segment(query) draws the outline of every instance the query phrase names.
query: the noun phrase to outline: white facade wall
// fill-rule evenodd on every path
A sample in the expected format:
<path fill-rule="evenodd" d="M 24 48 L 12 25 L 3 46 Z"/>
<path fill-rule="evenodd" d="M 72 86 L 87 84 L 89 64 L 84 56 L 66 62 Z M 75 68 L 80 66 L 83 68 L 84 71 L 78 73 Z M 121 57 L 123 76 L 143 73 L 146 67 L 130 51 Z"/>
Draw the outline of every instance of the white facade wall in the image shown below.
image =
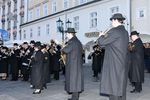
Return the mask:
<path fill-rule="evenodd" d="M 50 43 L 50 40 L 53 39 L 61 44 L 62 41 L 61 36 L 61 35 L 58 31 L 57 33 L 57 28 L 56 21 L 60 18 L 63 22 L 69 18 L 69 19 L 72 23 L 72 28 L 73 26 L 73 18 L 77 16 L 79 16 L 79 30 L 76 34 L 79 39 L 82 43 L 84 45 L 90 41 L 97 39 L 95 38 L 89 38 L 85 37 L 85 33 L 90 32 L 104 31 L 111 26 L 111 21 L 109 20 L 112 15 L 111 11 L 110 9 L 114 7 L 119 7 L 119 12 L 123 14 L 127 19 L 125 22 L 126 29 L 129 31 L 130 31 L 130 25 L 127 26 L 127 23 L 130 23 L 129 2 L 131 0 L 103 0 L 105 1 L 101 1 L 91 4 L 78 8 L 61 13 L 54 16 L 49 17 L 41 20 L 26 24 L 25 23 L 22 27 L 21 25 L 21 30 L 24 35 L 24 29 L 26 32 L 26 38 L 24 39 L 23 35 L 22 34 L 22 39 L 25 40 L 30 40 L 40 41 L 44 43 Z M 91 28 L 90 25 L 90 14 L 93 12 L 97 12 L 97 20 L 98 20 L 96 28 Z M 46 33 L 46 24 L 50 24 L 50 33 L 48 36 Z M 37 33 L 37 27 L 40 26 L 41 28 L 41 36 L 38 36 Z M 33 31 L 33 38 L 30 38 L 30 31 L 31 27 Z M 87 59 L 88 52 L 86 52 L 86 57 Z"/>
<path fill-rule="evenodd" d="M 132 31 L 136 30 L 142 34 L 149 34 L 150 36 L 150 27 L 149 29 L 150 23 L 150 18 L 149 20 L 150 16 L 150 0 L 132 0 Z M 143 17 L 139 17 L 140 13 L 140 11 L 143 11 Z"/>
<path fill-rule="evenodd" d="M 109 19 L 111 17 L 111 13 L 110 8 L 118 6 L 119 8 L 119 12 L 121 12 L 128 20 L 125 21 L 125 23 L 126 29 L 130 30 L 129 29 L 129 25 L 127 28 L 126 22 L 127 23 L 126 21 L 129 21 L 129 14 L 128 3 L 127 1 L 129 0 L 121 0 L 123 1 L 117 0 L 105 0 L 104 2 L 102 1 L 92 4 L 86 6 L 81 8 L 79 8 L 65 12 L 66 13 L 61 13 L 57 15 L 49 17 L 49 18 L 42 19 L 38 21 L 28 24 L 23 25 L 21 31 L 26 30 L 27 35 L 26 39 L 33 40 L 31 39 L 37 40 L 48 43 L 50 42 L 50 39 L 54 39 L 60 42 L 61 44 L 61 37 L 60 33 L 57 32 L 57 28 L 56 22 L 59 18 L 60 17 L 63 22 L 69 18 L 69 19 L 72 23 L 72 28 L 73 26 L 73 19 L 75 16 L 79 16 L 79 30 L 77 34 L 78 38 L 81 40 L 82 44 L 86 44 L 88 42 L 92 40 L 95 40 L 95 38 L 86 38 L 84 34 L 84 33 L 88 32 L 103 31 L 107 29 L 110 25 L 111 23 Z M 90 13 L 92 13 L 93 12 L 97 12 L 97 14 L 98 24 L 96 28 L 90 28 Z M 50 33 L 48 36 L 46 33 L 46 24 L 50 24 Z M 37 36 L 37 27 L 40 26 L 41 28 L 41 32 L 42 32 L 40 37 Z M 30 39 L 29 33 L 31 28 L 33 29 L 33 38 Z M 21 38 L 24 39 L 24 37 Z M 67 15 L 67 19 L 66 17 Z"/>

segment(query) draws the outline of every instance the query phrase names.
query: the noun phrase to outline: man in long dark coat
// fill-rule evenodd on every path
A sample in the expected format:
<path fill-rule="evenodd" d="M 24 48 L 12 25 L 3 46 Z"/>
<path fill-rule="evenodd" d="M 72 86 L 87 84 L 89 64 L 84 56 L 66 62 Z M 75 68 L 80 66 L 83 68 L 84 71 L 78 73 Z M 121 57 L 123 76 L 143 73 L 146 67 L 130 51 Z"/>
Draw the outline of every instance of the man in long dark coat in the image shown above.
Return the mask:
<path fill-rule="evenodd" d="M 125 28 L 122 24 L 125 19 L 120 13 L 116 13 L 118 14 L 114 14 L 110 19 L 112 22 L 112 24 L 113 28 L 112 28 L 106 33 L 102 32 L 100 35 L 100 37 L 98 40 L 98 44 L 101 46 L 105 46 L 105 51 L 104 62 L 102 72 L 101 82 L 100 87 L 100 92 L 104 94 L 106 94 L 110 96 L 109 99 L 112 100 L 126 100 L 126 91 L 127 73 L 128 72 L 127 69 L 128 69 L 126 65 L 127 61 L 128 45 L 129 38 L 128 37 L 128 33 Z"/>
<path fill-rule="evenodd" d="M 98 75 L 99 71 L 100 73 L 101 67 L 101 53 L 99 49 L 98 51 L 98 45 L 94 45 L 96 46 L 93 46 L 93 50 L 95 51 L 93 51 L 89 54 L 88 59 L 91 59 L 92 56 L 92 64 L 93 76 L 95 79 L 93 80 L 97 82 L 99 80 Z"/>
<path fill-rule="evenodd" d="M 47 85 L 46 84 L 51 81 L 50 80 L 49 65 L 49 55 L 46 49 L 46 47 L 47 46 L 43 45 L 41 50 L 43 54 L 43 64 L 42 68 L 43 72 L 42 71 L 43 75 L 42 73 L 43 77 L 42 75 L 43 82 L 43 86 L 46 90 L 47 89 Z"/>
<path fill-rule="evenodd" d="M 43 76 L 43 73 L 42 75 L 43 69 L 42 70 L 43 64 L 43 54 L 41 50 L 41 43 L 40 42 L 36 42 L 35 44 L 35 48 L 34 46 L 35 51 L 32 57 L 31 56 L 32 61 L 31 66 L 32 64 L 31 79 L 31 83 L 35 89 L 36 90 L 32 93 L 35 94 L 40 94 L 41 92 L 41 90 L 43 86 L 43 78 L 42 80 Z"/>
<path fill-rule="evenodd" d="M 66 32 L 66 35 L 69 40 L 68 43 L 62 50 L 66 55 L 66 70 L 65 77 L 66 81 L 65 86 L 65 90 L 70 93 L 72 93 L 72 98 L 67 100 L 79 100 L 79 92 L 82 92 L 84 89 L 83 71 L 82 62 L 82 53 L 83 55 L 82 45 L 81 43 L 75 35 L 76 32 L 75 32 L 74 28 L 68 28 Z"/>
<path fill-rule="evenodd" d="M 19 68 L 18 63 L 19 65 L 18 61 L 20 56 L 20 50 L 18 48 L 18 44 L 16 43 L 14 43 L 14 47 L 12 51 L 11 49 L 10 55 L 10 59 L 11 71 L 12 77 L 11 81 L 17 81 L 18 79 Z"/>
<path fill-rule="evenodd" d="M 137 31 L 133 31 L 132 33 L 131 31 L 131 38 L 132 42 L 131 46 L 132 44 L 131 57 L 131 63 L 130 74 L 130 78 L 132 79 L 130 79 L 132 83 L 134 83 L 135 88 L 132 92 L 131 90 L 131 93 L 135 93 L 143 91 L 142 90 L 142 82 L 144 82 L 144 47 L 142 42 L 140 38 L 139 37 L 139 33 Z"/>

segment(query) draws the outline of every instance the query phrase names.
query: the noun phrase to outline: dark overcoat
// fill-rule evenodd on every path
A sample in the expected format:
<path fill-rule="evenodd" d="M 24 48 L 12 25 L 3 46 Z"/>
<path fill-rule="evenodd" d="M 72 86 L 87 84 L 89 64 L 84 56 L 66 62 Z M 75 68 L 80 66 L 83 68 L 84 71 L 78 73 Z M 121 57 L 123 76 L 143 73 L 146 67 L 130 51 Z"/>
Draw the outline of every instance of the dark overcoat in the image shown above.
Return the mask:
<path fill-rule="evenodd" d="M 31 78 L 31 83 L 35 88 L 36 89 L 41 89 L 43 85 L 42 80 L 43 82 L 42 78 L 43 74 L 42 76 L 43 69 L 42 71 L 43 61 L 43 52 L 42 54 L 41 50 L 38 51 L 37 50 L 34 58 L 32 58 L 31 66 L 32 64 Z"/>
<path fill-rule="evenodd" d="M 144 82 L 144 47 L 142 42 L 140 38 L 139 38 L 133 42 L 132 45 L 131 57 L 131 61 L 130 76 L 131 74 L 130 78 L 131 82 Z"/>
<path fill-rule="evenodd" d="M 126 85 L 128 72 L 127 60 L 128 46 L 129 36 L 128 38 L 128 33 L 125 29 L 123 25 L 120 25 L 120 26 L 113 28 L 106 33 L 105 35 L 101 36 L 98 40 L 98 44 L 101 46 L 105 46 L 105 51 L 103 67 L 102 72 L 101 83 L 100 88 L 100 92 L 106 94 L 110 95 L 121 96 L 125 95 L 126 89 Z"/>
<path fill-rule="evenodd" d="M 43 81 L 43 84 L 45 84 L 49 82 L 50 81 L 50 77 L 49 66 L 49 56 L 48 52 L 44 53 L 43 54 L 43 64 L 42 68 L 43 72 L 42 71 L 43 75 L 43 79 L 42 77 Z"/>
<path fill-rule="evenodd" d="M 11 54 L 10 58 L 9 59 L 11 67 L 11 73 L 17 75 L 19 70 L 19 65 L 18 67 L 19 63 L 18 60 L 19 62 L 19 57 L 20 53 L 19 55 L 20 51 L 21 50 L 17 49 L 15 51 L 14 49 L 14 54 Z"/>
<path fill-rule="evenodd" d="M 65 47 L 64 47 L 62 51 L 66 54 L 66 68 L 65 81 L 66 79 L 65 83 L 66 81 L 65 86 L 65 90 L 68 92 L 82 92 L 84 89 L 84 84 L 83 73 L 82 58 L 83 51 L 82 49 L 82 45 L 80 41 L 78 40 L 76 36 L 73 37 L 73 38 L 68 41 L 68 45 Z"/>
<path fill-rule="evenodd" d="M 88 57 L 88 59 L 89 57 L 90 59 L 92 55 L 92 68 L 93 71 L 99 71 L 100 73 L 101 69 L 101 52 L 96 50 L 96 51 L 93 52 L 91 56 L 90 54 Z"/>
<path fill-rule="evenodd" d="M 5 53 L 1 53 L 0 66 L 0 73 L 7 73 L 8 71 L 7 72 L 8 68 L 8 57 Z"/>

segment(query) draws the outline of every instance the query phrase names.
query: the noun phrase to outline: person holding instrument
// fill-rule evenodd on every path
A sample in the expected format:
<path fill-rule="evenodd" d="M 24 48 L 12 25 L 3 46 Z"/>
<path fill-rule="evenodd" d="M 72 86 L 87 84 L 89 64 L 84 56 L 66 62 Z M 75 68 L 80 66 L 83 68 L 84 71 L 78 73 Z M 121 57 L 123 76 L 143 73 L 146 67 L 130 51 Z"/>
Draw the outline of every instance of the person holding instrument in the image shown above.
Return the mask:
<path fill-rule="evenodd" d="M 83 91 L 84 87 L 83 73 L 82 58 L 83 51 L 82 49 L 82 45 L 81 43 L 75 35 L 76 32 L 75 32 L 74 28 L 68 28 L 66 32 L 66 36 L 68 40 L 69 40 L 67 45 L 62 49 L 62 52 L 66 54 L 66 65 L 65 82 L 65 89 L 68 93 L 72 93 L 72 98 L 68 99 L 69 100 L 79 100 L 79 93 Z"/>
<path fill-rule="evenodd" d="M 106 94 L 109 95 L 109 100 L 126 100 L 126 88 L 128 72 L 127 61 L 128 48 L 128 44 L 129 38 L 128 33 L 123 25 L 123 21 L 126 19 L 119 13 L 115 13 L 110 19 L 112 22 L 112 28 L 106 33 L 102 32 L 101 34 L 100 32 L 100 36 L 98 40 L 98 45 L 103 46 L 105 46 L 105 51 L 103 67 L 101 81 L 100 87 L 100 91 L 102 94 Z"/>

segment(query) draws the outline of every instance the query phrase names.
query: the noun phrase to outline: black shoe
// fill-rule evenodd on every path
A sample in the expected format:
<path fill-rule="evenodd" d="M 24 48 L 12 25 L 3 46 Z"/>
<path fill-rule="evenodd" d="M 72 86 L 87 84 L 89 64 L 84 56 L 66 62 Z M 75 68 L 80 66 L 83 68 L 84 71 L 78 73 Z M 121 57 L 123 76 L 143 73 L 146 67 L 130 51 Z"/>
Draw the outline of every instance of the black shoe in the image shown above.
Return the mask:
<path fill-rule="evenodd" d="M 47 86 L 45 84 L 44 88 L 47 89 Z"/>
<path fill-rule="evenodd" d="M 142 91 L 138 91 L 134 89 L 135 90 L 130 91 L 130 93 L 140 93 Z"/>
<path fill-rule="evenodd" d="M 70 97 L 68 100 L 72 100 Z"/>
<path fill-rule="evenodd" d="M 33 94 L 40 94 L 41 93 L 41 89 L 39 92 L 35 92 L 34 90 Z"/>

